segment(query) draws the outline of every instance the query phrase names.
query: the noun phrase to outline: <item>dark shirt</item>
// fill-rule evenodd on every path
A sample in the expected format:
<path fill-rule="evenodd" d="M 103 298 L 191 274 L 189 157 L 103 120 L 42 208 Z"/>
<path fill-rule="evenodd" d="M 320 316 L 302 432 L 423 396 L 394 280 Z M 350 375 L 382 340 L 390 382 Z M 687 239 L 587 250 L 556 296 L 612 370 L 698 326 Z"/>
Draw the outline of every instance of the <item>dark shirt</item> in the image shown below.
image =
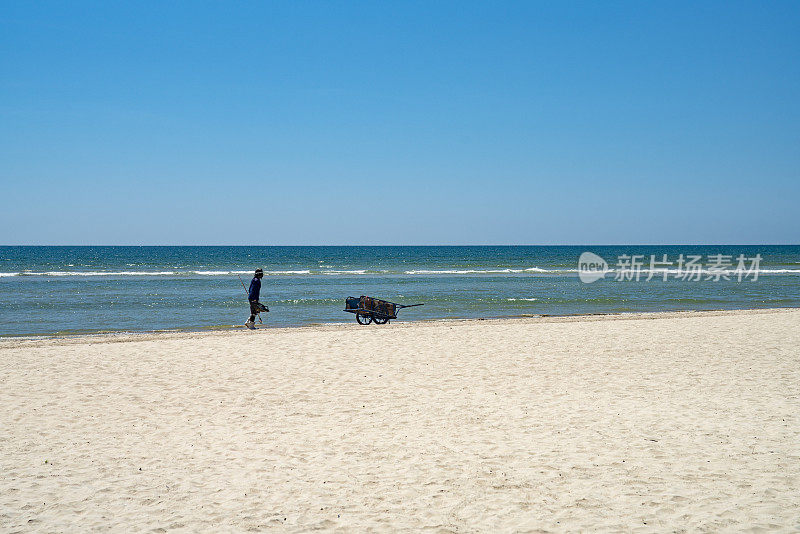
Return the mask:
<path fill-rule="evenodd" d="M 261 285 L 261 281 L 258 277 L 254 277 L 251 282 L 249 288 L 248 297 L 250 301 L 255 301 L 259 300 Z"/>

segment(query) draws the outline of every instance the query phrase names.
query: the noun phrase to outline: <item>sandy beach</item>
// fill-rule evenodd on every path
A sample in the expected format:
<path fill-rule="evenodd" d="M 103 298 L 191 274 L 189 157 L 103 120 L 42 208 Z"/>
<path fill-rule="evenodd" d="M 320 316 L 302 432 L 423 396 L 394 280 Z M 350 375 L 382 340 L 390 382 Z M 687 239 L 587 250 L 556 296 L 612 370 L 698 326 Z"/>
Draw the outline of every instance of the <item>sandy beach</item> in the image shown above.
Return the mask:
<path fill-rule="evenodd" d="M 617 316 L 394 323 L 388 326 L 326 325 L 301 328 L 0 340 L 0 532 L 169 531 L 342 531 L 519 532 L 600 530 L 615 531 L 796 531 L 800 526 L 800 310 L 672 313 Z"/>

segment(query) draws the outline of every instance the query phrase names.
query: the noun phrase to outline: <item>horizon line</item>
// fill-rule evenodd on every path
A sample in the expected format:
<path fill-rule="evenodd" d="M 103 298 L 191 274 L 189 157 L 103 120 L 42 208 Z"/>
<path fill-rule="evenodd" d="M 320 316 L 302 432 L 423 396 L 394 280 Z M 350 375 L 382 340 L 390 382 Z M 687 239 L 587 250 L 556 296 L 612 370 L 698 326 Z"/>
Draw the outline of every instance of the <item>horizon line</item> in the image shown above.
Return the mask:
<path fill-rule="evenodd" d="M 800 243 L 734 243 L 712 242 L 662 243 L 654 243 L 577 243 L 547 244 L 486 243 L 470 244 L 323 244 L 254 244 L 250 245 L 242 244 L 0 244 L 0 247 L 165 247 L 284 247 L 419 247 L 551 247 L 590 247 L 595 246 L 599 247 L 624 246 L 800 246 Z"/>

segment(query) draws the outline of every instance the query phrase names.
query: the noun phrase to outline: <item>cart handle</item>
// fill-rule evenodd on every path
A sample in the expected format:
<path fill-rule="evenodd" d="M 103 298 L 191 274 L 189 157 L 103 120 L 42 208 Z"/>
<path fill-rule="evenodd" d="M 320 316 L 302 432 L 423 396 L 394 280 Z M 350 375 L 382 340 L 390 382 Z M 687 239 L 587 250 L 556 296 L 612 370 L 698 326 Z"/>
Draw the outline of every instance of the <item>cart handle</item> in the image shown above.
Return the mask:
<path fill-rule="evenodd" d="M 424 303 L 418 303 L 420 304 L 407 305 L 403 305 L 397 304 L 396 306 L 399 308 L 413 307 L 420 306 L 424 305 Z"/>

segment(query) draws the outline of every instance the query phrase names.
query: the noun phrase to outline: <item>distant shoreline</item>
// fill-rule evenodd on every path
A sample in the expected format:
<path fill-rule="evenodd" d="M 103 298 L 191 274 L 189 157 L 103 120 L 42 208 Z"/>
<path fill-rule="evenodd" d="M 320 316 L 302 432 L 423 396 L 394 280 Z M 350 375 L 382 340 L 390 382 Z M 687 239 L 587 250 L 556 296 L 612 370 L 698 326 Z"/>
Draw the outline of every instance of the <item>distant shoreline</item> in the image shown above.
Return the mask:
<path fill-rule="evenodd" d="M 672 318 L 782 313 L 800 310 L 800 307 L 779 307 L 775 308 L 751 308 L 688 310 L 669 310 L 650 312 L 585 313 L 557 315 L 551 314 L 525 314 L 479 318 L 454 318 L 403 320 L 396 320 L 387 325 L 375 325 L 361 326 L 352 321 L 309 323 L 290 326 L 270 326 L 267 321 L 262 325 L 257 325 L 256 332 L 246 330 L 243 325 L 216 326 L 193 329 L 126 331 L 112 331 L 44 334 L 38 335 L 0 335 L 0 349 L 16 342 L 52 341 L 56 342 L 72 340 L 91 343 L 141 341 L 162 338 L 226 335 L 241 332 L 253 336 L 259 330 L 273 332 L 281 331 L 316 330 L 328 330 L 340 328 L 355 328 L 366 331 L 391 328 L 432 325 L 445 325 L 449 323 L 456 325 L 483 324 L 495 322 L 525 322 L 534 323 L 607 321 L 624 320 L 648 320 Z"/>

